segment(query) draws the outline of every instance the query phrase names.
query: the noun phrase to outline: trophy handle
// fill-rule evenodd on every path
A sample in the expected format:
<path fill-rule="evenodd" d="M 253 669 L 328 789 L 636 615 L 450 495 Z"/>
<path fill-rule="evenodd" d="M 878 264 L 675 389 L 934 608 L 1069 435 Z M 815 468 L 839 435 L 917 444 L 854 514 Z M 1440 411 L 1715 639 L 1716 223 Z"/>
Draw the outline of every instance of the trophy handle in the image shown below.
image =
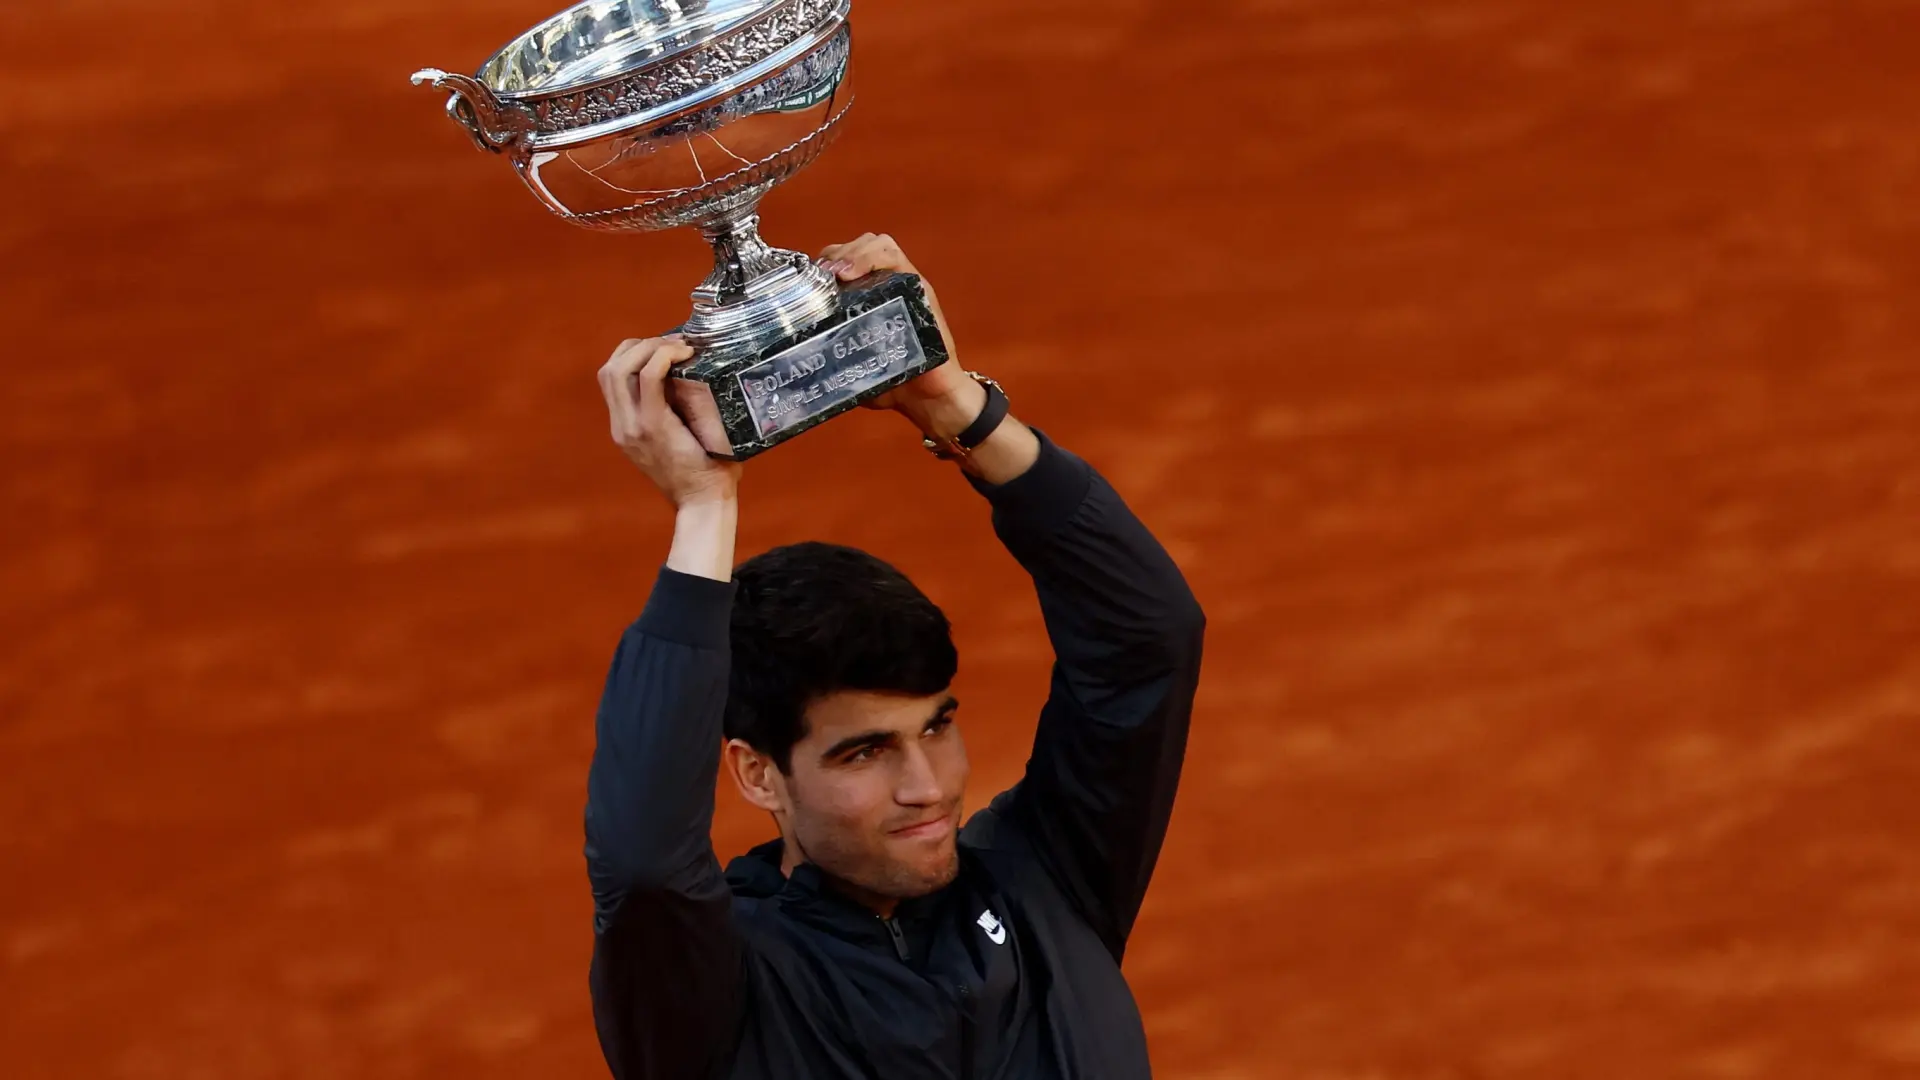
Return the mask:
<path fill-rule="evenodd" d="M 473 78 L 433 68 L 424 68 L 409 77 L 413 85 L 430 85 L 432 89 L 450 92 L 447 113 L 467 131 L 478 148 L 499 154 L 531 132 L 531 118 L 523 108 L 502 102 L 486 85 Z"/>

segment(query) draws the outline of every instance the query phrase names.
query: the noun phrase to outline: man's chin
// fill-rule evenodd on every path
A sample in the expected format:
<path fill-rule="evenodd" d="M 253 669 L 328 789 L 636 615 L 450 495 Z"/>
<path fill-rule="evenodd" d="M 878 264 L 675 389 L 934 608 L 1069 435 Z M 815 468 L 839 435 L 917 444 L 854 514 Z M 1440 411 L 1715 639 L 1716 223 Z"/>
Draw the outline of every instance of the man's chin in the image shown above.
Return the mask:
<path fill-rule="evenodd" d="M 910 899 L 929 895 L 945 887 L 957 878 L 959 870 L 957 849 L 948 842 L 941 857 L 925 861 L 918 861 L 911 866 L 901 866 L 897 879 L 900 889 L 894 894 L 897 899 Z"/>

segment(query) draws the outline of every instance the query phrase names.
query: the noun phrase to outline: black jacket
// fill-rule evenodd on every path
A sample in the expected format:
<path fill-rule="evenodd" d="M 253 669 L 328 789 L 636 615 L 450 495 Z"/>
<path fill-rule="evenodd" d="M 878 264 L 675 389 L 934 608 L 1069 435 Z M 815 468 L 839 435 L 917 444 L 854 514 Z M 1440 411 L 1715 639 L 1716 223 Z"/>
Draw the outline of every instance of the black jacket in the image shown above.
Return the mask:
<path fill-rule="evenodd" d="M 968 821 L 959 838 L 961 872 L 953 884 L 882 919 L 826 888 L 811 865 L 783 878 L 778 840 L 735 860 L 723 876 L 709 840 L 728 667 L 730 584 L 663 571 L 642 615 L 622 638 L 605 686 L 589 783 L 586 851 L 596 907 L 591 986 L 598 1037 L 614 1076 L 634 1080 L 717 1078 L 1119 1080 L 1150 1075 L 1142 1021 L 1118 966 L 1169 823 L 1200 663 L 1204 618 L 1172 560 L 1101 476 L 1042 437 L 1042 454 L 1030 472 L 998 488 L 975 484 L 991 504 L 996 534 L 1032 577 L 1057 661 L 1024 778 Z"/>

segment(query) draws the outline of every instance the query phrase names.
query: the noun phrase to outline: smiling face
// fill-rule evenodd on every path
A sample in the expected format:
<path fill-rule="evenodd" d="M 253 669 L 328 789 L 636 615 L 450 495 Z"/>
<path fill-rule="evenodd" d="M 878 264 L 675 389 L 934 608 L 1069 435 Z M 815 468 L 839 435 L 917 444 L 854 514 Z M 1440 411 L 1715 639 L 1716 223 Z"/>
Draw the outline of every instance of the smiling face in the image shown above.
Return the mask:
<path fill-rule="evenodd" d="M 853 897 L 886 915 L 896 900 L 926 895 L 951 882 L 959 870 L 956 843 L 970 766 L 954 717 L 958 702 L 944 692 L 925 697 L 842 690 L 817 700 L 806 709 L 806 735 L 792 746 L 789 772 L 783 774 L 766 758 L 735 739 L 727 748 L 728 769 L 749 801 L 775 814 L 785 840 L 787 869 L 802 861 L 815 864 Z"/>

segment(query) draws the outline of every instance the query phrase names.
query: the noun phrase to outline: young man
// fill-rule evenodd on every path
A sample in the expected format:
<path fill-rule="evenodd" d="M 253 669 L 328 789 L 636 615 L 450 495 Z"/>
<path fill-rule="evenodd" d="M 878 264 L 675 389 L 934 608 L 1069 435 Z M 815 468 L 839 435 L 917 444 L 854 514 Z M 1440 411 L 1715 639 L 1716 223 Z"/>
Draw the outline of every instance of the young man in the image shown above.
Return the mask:
<path fill-rule="evenodd" d="M 814 543 L 778 548 L 733 568 L 739 465 L 708 458 L 695 434 L 717 418 L 677 414 L 664 395 L 667 367 L 691 353 L 676 340 L 627 341 L 600 372 L 616 443 L 677 508 L 672 547 L 643 613 L 622 638 L 604 690 L 589 781 L 586 852 L 596 908 L 591 987 L 601 1045 L 615 1077 L 648 1080 L 708 1078 L 1122 1080 L 1150 1075 L 1142 1023 L 1119 964 L 1170 819 L 1201 657 L 1203 616 L 1174 562 L 1089 465 L 1008 416 L 1000 390 L 947 363 L 874 402 L 903 415 L 961 468 L 991 507 L 996 534 L 1032 577 L 1057 660 L 1024 779 L 970 818 L 962 818 L 968 765 L 949 688 L 957 664 L 946 618 L 894 568 L 860 551 Z M 722 763 L 742 797 L 772 815 L 781 836 L 720 869 L 709 839 L 716 771 Z M 821 260 L 849 280 L 877 269 L 914 270 L 889 237 L 870 235 L 826 250 Z"/>

